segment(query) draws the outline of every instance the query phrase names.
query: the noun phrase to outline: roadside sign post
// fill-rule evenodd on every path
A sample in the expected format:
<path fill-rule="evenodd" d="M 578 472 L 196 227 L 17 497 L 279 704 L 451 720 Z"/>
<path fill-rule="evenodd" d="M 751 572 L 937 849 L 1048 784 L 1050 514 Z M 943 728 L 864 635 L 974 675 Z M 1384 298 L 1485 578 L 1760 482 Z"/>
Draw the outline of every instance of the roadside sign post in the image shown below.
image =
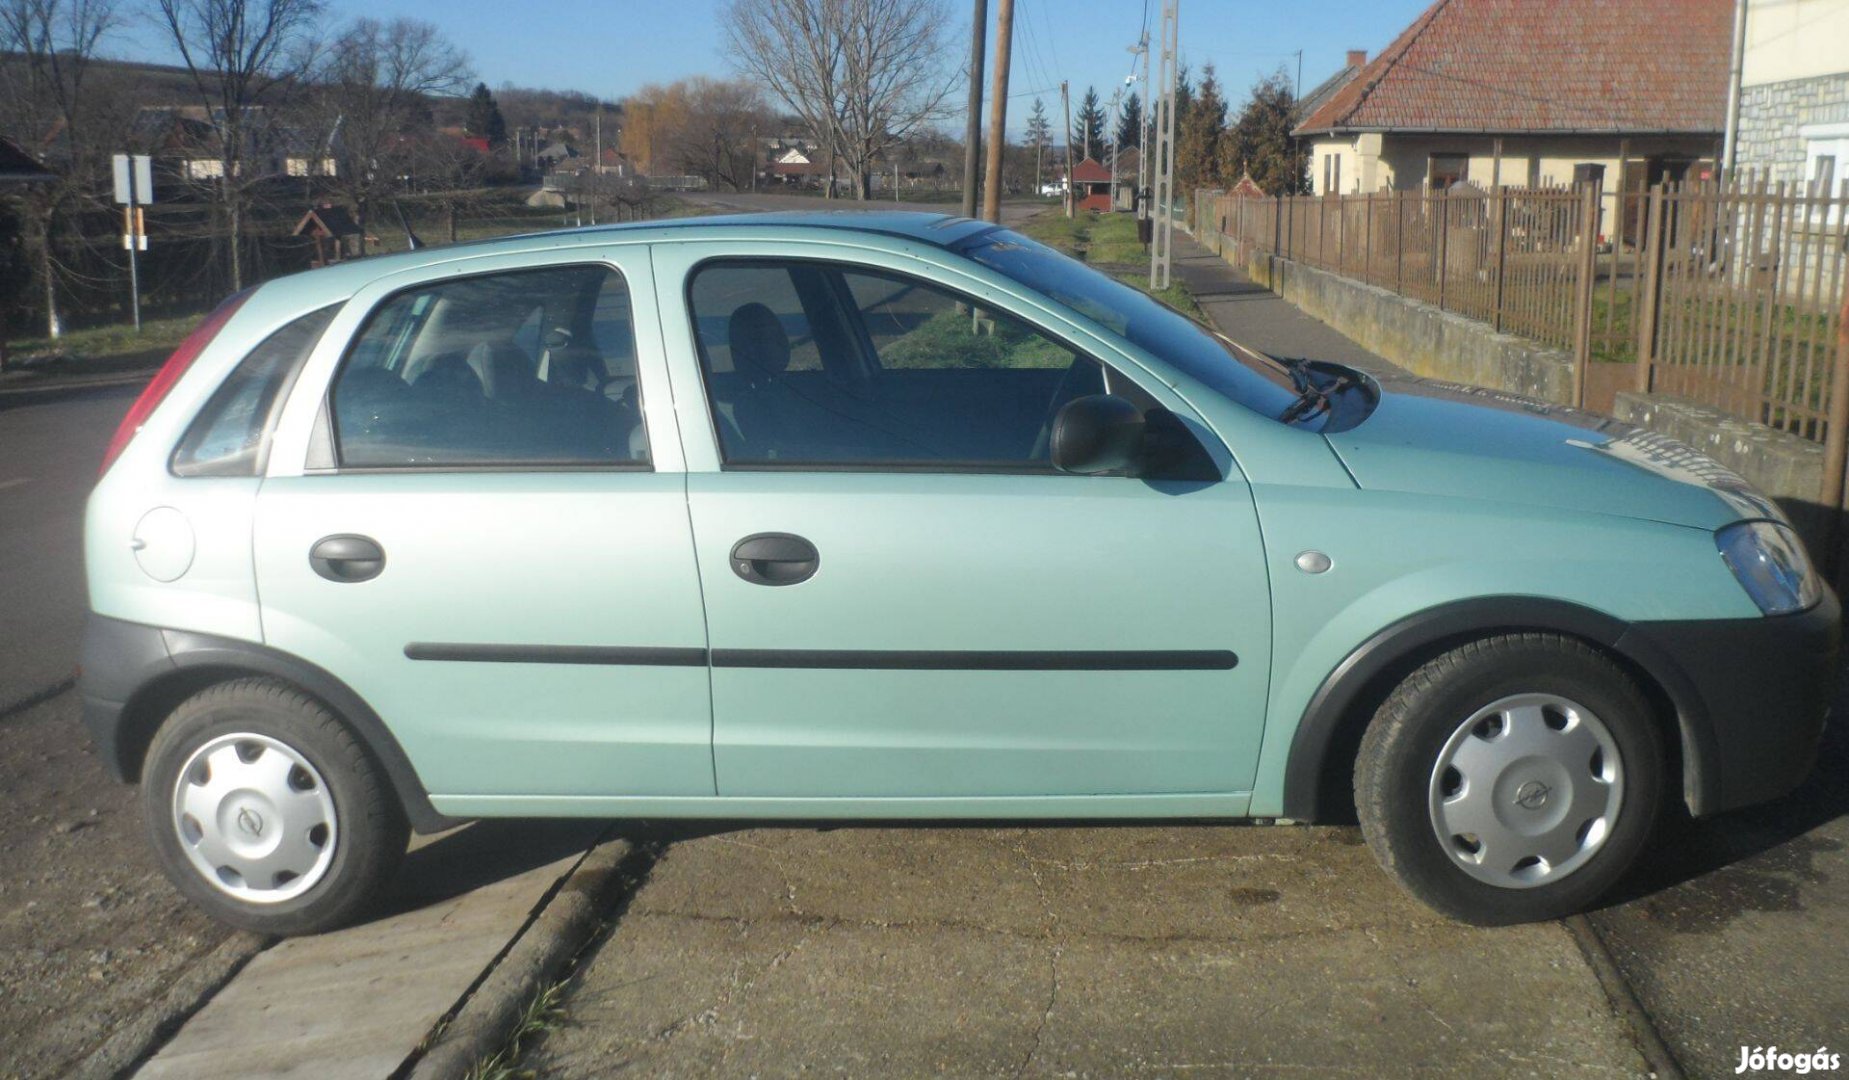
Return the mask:
<path fill-rule="evenodd" d="M 143 207 L 154 200 L 150 156 L 117 154 L 113 158 L 115 201 L 124 206 L 123 248 L 129 253 L 131 300 L 134 329 L 139 332 L 142 326 L 139 290 L 138 253 L 147 249 L 147 240 Z"/>

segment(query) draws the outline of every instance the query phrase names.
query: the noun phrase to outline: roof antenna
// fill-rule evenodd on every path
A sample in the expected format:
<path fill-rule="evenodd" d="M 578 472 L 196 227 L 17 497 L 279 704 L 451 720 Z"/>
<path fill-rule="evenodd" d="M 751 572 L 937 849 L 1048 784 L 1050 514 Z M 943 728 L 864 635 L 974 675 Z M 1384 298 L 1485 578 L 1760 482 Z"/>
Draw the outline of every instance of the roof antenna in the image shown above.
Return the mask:
<path fill-rule="evenodd" d="M 408 250 L 415 251 L 422 249 L 425 245 L 412 229 L 404 212 L 397 200 L 393 200 L 393 207 L 403 229 L 408 245 Z"/>

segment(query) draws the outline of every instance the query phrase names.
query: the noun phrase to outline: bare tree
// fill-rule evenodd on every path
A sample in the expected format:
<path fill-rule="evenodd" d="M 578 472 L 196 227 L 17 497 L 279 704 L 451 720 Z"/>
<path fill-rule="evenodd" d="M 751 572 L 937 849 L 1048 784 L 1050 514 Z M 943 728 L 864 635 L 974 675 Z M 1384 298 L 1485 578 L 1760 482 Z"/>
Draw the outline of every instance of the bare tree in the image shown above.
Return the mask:
<path fill-rule="evenodd" d="M 363 17 L 350 24 L 324 54 L 310 89 L 315 132 L 335 164 L 334 175 L 325 182 L 353 205 L 363 235 L 368 226 L 374 201 L 413 174 L 422 156 L 419 145 L 432 138 L 431 98 L 460 94 L 472 78 L 466 56 L 449 43 L 433 24 L 401 17 L 388 23 Z"/>
<path fill-rule="evenodd" d="M 91 70 L 101 40 L 118 23 L 114 0 L 3 0 L 0 4 L 0 128 L 17 136 L 32 150 L 43 153 L 58 176 L 55 182 L 33 186 L 20 196 L 26 244 L 40 281 L 47 337 L 61 335 L 56 239 L 61 219 L 98 204 L 103 197 L 110 140 L 119 133 L 126 110 L 112 106 L 106 86 L 100 94 Z"/>
<path fill-rule="evenodd" d="M 485 200 L 484 187 L 495 167 L 494 151 L 482 151 L 463 140 L 432 131 L 411 143 L 407 164 L 427 193 L 424 201 L 443 214 L 447 241 L 453 243 L 458 240 L 459 222 L 464 215 L 479 213 Z"/>
<path fill-rule="evenodd" d="M 766 86 L 809 127 L 832 161 L 838 155 L 855 178 L 857 198 L 868 199 L 874 160 L 905 139 L 911 131 L 939 116 L 958 74 L 946 70 L 948 13 L 944 0 L 729 0 L 722 17 L 727 49 L 740 72 Z"/>
<path fill-rule="evenodd" d="M 651 153 L 650 165 L 660 172 L 661 165 L 737 191 L 749 188 L 758 162 L 757 137 L 775 127 L 775 121 L 757 85 L 743 79 L 727 80 L 693 77 L 663 87 L 645 86 L 627 109 L 630 119 L 625 131 L 625 146 L 630 145 L 630 130 L 640 128 L 636 146 Z"/>
<path fill-rule="evenodd" d="M 243 288 L 244 266 L 241 250 L 248 190 L 270 172 L 257 143 L 276 135 L 275 117 L 257 111 L 277 104 L 285 92 L 297 85 L 314 60 L 313 22 L 322 12 L 322 0 L 154 0 L 156 19 L 172 38 L 206 113 L 212 151 L 217 162 L 212 192 L 225 213 L 231 288 Z"/>

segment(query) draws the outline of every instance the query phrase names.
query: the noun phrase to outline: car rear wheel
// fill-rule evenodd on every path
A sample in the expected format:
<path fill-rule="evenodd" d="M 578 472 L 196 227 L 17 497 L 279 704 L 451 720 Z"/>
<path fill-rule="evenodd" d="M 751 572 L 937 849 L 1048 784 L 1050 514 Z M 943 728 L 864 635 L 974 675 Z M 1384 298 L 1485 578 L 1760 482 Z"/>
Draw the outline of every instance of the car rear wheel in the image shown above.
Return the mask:
<path fill-rule="evenodd" d="M 1472 924 L 1495 925 L 1559 917 L 1582 910 L 1610 887 L 1634 861 L 1654 825 L 1664 786 L 1663 748 L 1648 703 L 1633 680 L 1610 659 L 1577 640 L 1544 633 L 1491 637 L 1448 651 L 1418 668 L 1395 689 L 1378 711 L 1362 740 L 1356 771 L 1356 805 L 1365 840 L 1385 869 L 1416 897 L 1443 913 Z"/>
<path fill-rule="evenodd" d="M 409 828 L 376 763 L 347 726 L 312 698 L 278 681 L 251 679 L 215 685 L 184 701 L 158 730 L 149 751 L 142 792 L 144 818 L 164 871 L 183 894 L 219 919 L 250 930 L 285 935 L 315 933 L 344 925 L 362 912 L 394 870 L 405 850 Z"/>

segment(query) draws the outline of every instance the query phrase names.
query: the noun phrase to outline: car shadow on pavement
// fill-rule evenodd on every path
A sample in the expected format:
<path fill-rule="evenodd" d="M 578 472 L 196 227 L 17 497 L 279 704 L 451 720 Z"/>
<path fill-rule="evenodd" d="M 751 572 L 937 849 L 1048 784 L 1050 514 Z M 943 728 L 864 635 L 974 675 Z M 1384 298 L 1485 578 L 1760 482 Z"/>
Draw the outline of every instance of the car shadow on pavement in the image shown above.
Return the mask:
<path fill-rule="evenodd" d="M 1667 808 L 1656 835 L 1633 871 L 1606 897 L 1601 907 L 1610 908 L 1676 891 L 1676 903 L 1659 905 L 1665 914 L 1673 909 L 1676 928 L 1707 933 L 1744 911 L 1789 911 L 1801 908 L 1801 888 L 1823 883 L 1825 876 L 1815 865 L 1818 857 L 1842 850 L 1843 842 L 1818 831 L 1849 814 L 1849 727 L 1842 721 L 1849 703 L 1849 676 L 1839 686 L 1830 723 L 1820 745 L 1817 763 L 1805 783 L 1784 798 L 1704 819 L 1692 819 L 1680 804 Z"/>
<path fill-rule="evenodd" d="M 578 820 L 507 820 L 476 821 L 414 842 L 391 885 L 367 921 L 382 919 L 453 899 L 483 887 L 579 855 L 612 831 L 607 822 Z"/>

